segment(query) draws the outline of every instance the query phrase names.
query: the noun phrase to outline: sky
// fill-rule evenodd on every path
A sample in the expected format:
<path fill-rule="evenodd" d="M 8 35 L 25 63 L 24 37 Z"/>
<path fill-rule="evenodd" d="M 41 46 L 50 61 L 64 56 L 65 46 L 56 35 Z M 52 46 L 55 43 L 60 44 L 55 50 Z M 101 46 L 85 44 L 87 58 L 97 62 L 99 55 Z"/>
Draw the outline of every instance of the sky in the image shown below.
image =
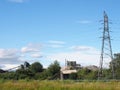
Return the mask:
<path fill-rule="evenodd" d="M 112 42 L 112 47 L 113 53 L 119 53 L 120 51 L 119 43 L 120 37 L 120 25 L 119 27 L 120 21 L 120 11 L 119 13 L 120 4 L 119 6 L 120 0 L 0 0 L 0 68 L 5 69 L 7 69 L 18 66 L 26 61 L 30 63 L 30 64 L 34 62 L 40 62 L 45 67 L 49 66 L 52 63 L 56 60 L 58 60 L 59 61 L 61 66 L 65 66 L 65 60 L 75 61 L 83 66 L 94 65 L 99 65 L 100 56 L 101 48 L 101 38 L 103 30 L 101 29 L 103 26 L 100 21 L 103 20 L 103 13 L 105 10 L 109 18 L 109 21 L 113 23 L 109 25 L 111 26 L 110 27 Z M 107 63 L 109 62 L 104 62 Z"/>

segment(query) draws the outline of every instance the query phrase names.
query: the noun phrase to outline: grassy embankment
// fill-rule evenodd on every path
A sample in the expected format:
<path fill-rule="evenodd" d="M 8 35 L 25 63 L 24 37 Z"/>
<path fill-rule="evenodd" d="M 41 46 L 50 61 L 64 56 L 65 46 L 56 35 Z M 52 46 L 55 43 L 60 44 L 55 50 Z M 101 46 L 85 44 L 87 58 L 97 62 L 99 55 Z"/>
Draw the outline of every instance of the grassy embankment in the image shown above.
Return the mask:
<path fill-rule="evenodd" d="M 19 81 L 0 81 L 0 90 L 120 90 L 120 82 L 116 81 L 106 82 L 90 82 L 86 81 L 82 82 L 66 81 L 36 81 L 38 80 L 34 81 L 36 80 L 28 81 L 23 80 Z"/>

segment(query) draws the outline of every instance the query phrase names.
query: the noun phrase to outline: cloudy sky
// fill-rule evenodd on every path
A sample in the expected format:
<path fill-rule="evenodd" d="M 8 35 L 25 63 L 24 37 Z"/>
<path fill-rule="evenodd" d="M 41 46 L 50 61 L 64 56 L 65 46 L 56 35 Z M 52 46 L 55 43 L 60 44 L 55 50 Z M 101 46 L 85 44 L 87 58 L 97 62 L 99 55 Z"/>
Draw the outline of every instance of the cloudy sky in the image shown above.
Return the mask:
<path fill-rule="evenodd" d="M 46 67 L 55 60 L 59 61 L 61 66 L 64 66 L 65 62 L 65 58 L 67 60 L 73 60 L 78 62 L 76 63 L 79 63 L 84 66 L 89 65 L 99 65 L 100 52 L 101 48 L 101 40 L 99 37 L 103 36 L 102 35 L 102 29 L 103 25 L 99 21 L 103 20 L 103 11 L 105 10 L 107 13 L 112 24 L 110 26 L 110 30 L 112 31 L 111 35 L 113 40 L 112 41 L 113 53 L 115 53 L 120 52 L 119 42 L 120 34 L 120 25 L 119 27 L 120 21 L 120 10 L 119 12 L 120 4 L 119 6 L 120 1 L 118 0 L 0 0 L 0 68 L 7 69 L 17 66 L 24 63 L 26 61 L 32 63 L 36 61 L 38 61 L 43 64 L 44 67 Z"/>

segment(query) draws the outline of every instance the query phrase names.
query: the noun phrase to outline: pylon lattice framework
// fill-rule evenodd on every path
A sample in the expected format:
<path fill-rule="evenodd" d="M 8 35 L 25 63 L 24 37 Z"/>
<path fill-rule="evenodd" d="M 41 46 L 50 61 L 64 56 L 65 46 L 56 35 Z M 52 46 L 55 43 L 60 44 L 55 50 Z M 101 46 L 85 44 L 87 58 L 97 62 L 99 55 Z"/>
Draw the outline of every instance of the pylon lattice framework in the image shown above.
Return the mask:
<path fill-rule="evenodd" d="M 111 41 L 109 29 L 109 24 L 108 17 L 105 11 L 104 12 L 104 26 L 102 40 L 102 46 L 101 50 L 100 63 L 98 75 L 98 79 L 102 78 L 103 76 L 103 63 L 105 59 L 105 56 L 108 56 L 111 60 L 112 62 L 113 58 L 112 49 L 111 45 Z M 114 72 L 113 63 L 112 66 L 112 76 L 114 79 Z"/>

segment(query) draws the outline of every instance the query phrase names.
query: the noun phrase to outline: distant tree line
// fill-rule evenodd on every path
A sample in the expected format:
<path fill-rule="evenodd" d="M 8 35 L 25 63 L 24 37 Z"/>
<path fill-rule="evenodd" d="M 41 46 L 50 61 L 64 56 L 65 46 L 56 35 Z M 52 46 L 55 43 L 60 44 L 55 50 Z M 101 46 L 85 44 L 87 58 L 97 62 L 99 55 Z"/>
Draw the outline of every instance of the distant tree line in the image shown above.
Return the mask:
<path fill-rule="evenodd" d="M 8 72 L 7 70 L 7 72 L 1 69 L 0 70 L 0 79 L 13 80 L 27 79 L 42 80 L 51 80 L 60 79 L 60 69 L 61 69 L 60 65 L 58 61 L 54 61 L 53 63 L 48 66 L 48 68 L 44 69 L 42 64 L 39 62 L 35 62 L 31 64 L 28 63 L 30 62 L 25 62 L 24 64 L 20 66 L 20 68 L 15 71 L 12 71 Z M 79 69 L 77 73 L 74 73 L 70 74 L 69 78 L 67 79 L 78 80 L 97 80 L 98 78 L 98 70 L 93 70 L 86 68 L 82 68 L 80 69 Z M 113 64 L 115 75 L 115 79 L 120 79 L 120 53 L 116 53 L 118 54 L 114 54 L 114 58 L 113 61 L 110 62 L 109 67 L 110 68 L 104 68 L 103 71 L 103 79 L 112 79 L 112 64 Z"/>
<path fill-rule="evenodd" d="M 58 61 L 54 61 L 54 63 L 50 64 L 47 69 L 44 69 L 42 64 L 39 62 L 35 62 L 30 65 L 28 62 L 25 62 L 24 65 L 21 65 L 20 68 L 15 71 L 5 72 L 5 71 L 1 69 L 0 72 L 1 72 L 0 75 L 0 79 L 5 79 L 9 80 L 11 79 L 15 80 L 24 79 L 38 79 L 42 80 L 47 79 L 59 79 L 60 73 L 60 66 Z"/>

